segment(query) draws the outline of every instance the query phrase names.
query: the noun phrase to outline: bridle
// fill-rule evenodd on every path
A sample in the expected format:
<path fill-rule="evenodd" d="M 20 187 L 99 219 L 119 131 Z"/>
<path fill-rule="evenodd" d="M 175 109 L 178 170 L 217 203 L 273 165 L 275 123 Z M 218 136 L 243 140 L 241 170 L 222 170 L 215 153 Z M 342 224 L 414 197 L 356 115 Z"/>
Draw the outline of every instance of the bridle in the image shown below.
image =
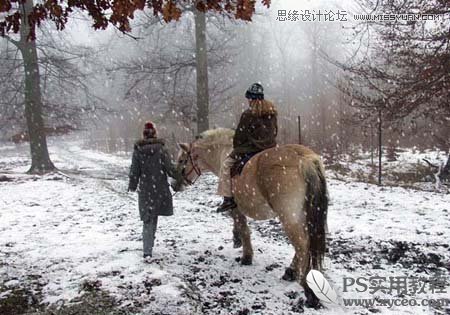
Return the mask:
<path fill-rule="evenodd" d="M 188 157 L 188 159 L 183 164 L 183 168 L 181 173 L 183 178 L 186 182 L 187 184 L 192 185 L 193 185 L 202 174 L 201 170 L 197 164 L 195 162 L 190 150 L 186 152 Z M 195 172 L 197 176 L 193 181 L 189 180 L 188 177 L 188 176 L 192 174 L 192 172 Z M 192 166 L 192 169 L 186 174 L 185 169 L 186 171 L 187 162 L 190 162 Z"/>

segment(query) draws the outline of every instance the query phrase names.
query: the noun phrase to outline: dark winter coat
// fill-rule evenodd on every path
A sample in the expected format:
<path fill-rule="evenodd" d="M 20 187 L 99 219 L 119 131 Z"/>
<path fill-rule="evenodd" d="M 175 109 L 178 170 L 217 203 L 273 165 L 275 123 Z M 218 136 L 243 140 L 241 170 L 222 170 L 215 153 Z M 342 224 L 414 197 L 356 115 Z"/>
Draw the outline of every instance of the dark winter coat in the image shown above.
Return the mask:
<path fill-rule="evenodd" d="M 248 154 L 260 152 L 261 151 L 276 146 L 276 138 L 278 130 L 277 123 L 277 113 L 272 103 L 266 100 L 262 100 L 259 104 L 253 105 L 242 114 L 236 130 L 233 141 L 233 149 L 232 156 L 239 159 L 239 158 Z"/>
<path fill-rule="evenodd" d="M 173 215 L 173 209 L 172 196 L 169 187 L 167 175 L 176 179 L 178 175 L 175 167 L 172 163 L 169 155 L 164 146 L 164 141 L 160 139 L 152 138 L 136 142 L 133 154 L 129 177 L 129 191 L 135 191 L 139 187 L 138 194 L 140 218 L 143 222 L 148 222 L 151 215 L 159 215 L 168 216 Z"/>

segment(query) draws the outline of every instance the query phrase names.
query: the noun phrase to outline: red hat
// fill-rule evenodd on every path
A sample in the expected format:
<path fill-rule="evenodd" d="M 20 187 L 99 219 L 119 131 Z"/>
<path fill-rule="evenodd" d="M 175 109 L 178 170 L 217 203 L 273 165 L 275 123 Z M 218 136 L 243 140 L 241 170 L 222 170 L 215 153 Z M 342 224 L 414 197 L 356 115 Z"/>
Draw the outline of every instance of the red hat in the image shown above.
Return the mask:
<path fill-rule="evenodd" d="M 154 125 L 151 121 L 147 121 L 144 126 L 144 129 L 155 129 L 154 126 Z"/>
<path fill-rule="evenodd" d="M 143 133 L 144 138 L 151 138 L 156 136 L 156 129 L 153 123 L 154 122 L 148 121 L 144 124 L 144 128 Z"/>

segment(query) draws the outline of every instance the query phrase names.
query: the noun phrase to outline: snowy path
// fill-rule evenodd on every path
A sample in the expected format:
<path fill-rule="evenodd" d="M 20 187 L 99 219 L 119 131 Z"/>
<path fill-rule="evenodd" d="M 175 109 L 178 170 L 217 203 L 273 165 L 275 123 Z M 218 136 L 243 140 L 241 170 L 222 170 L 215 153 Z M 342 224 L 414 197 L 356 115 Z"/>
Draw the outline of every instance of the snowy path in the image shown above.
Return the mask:
<path fill-rule="evenodd" d="M 52 145 L 52 156 L 57 166 L 68 176 L 52 175 L 41 178 L 13 175 L 26 170 L 26 147 L 2 147 L 0 151 L 0 172 L 17 178 L 14 182 L 0 182 L 0 287 L 13 288 L 29 281 L 43 289 L 44 302 L 53 303 L 69 300 L 81 294 L 80 287 L 86 280 L 93 282 L 100 280 L 102 288 L 118 299 L 124 308 L 137 307 L 145 314 L 295 314 L 298 296 L 301 290 L 299 284 L 286 282 L 280 279 L 293 254 L 276 221 L 252 223 L 255 257 L 253 266 L 242 267 L 235 260 L 241 253 L 231 245 L 231 219 L 213 212 L 220 199 L 214 195 L 216 180 L 211 176 L 205 176 L 194 186 L 174 197 L 176 216 L 161 218 L 156 243 L 153 264 L 143 264 L 141 256 L 141 224 L 139 220 L 135 195 L 125 193 L 129 159 L 80 149 L 77 143 L 63 144 Z M 329 212 L 330 250 L 326 263 L 326 274 L 337 291 L 342 291 L 343 276 L 425 276 L 439 270 L 448 278 L 450 253 L 448 242 L 450 238 L 450 196 L 397 188 L 381 188 L 360 183 L 345 183 L 332 180 L 330 184 L 331 205 Z M 359 307 L 342 309 L 333 308 L 317 311 L 305 309 L 305 313 L 335 314 L 339 313 L 360 314 L 379 312 L 386 314 L 432 314 L 434 310 L 426 307 L 375 307 L 370 310 Z M 366 293 L 359 297 L 372 297 Z M 6 290 L 0 297 L 8 295 Z"/>

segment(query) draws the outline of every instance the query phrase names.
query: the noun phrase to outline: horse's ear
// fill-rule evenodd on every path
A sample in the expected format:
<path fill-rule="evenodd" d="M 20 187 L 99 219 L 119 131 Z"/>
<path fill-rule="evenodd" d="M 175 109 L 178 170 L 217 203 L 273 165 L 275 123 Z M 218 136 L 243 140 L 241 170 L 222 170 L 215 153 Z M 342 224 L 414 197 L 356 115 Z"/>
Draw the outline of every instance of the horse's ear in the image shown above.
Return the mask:
<path fill-rule="evenodd" d="M 182 150 L 186 152 L 190 151 L 189 150 L 189 144 L 187 143 L 178 143 L 178 147 Z"/>

